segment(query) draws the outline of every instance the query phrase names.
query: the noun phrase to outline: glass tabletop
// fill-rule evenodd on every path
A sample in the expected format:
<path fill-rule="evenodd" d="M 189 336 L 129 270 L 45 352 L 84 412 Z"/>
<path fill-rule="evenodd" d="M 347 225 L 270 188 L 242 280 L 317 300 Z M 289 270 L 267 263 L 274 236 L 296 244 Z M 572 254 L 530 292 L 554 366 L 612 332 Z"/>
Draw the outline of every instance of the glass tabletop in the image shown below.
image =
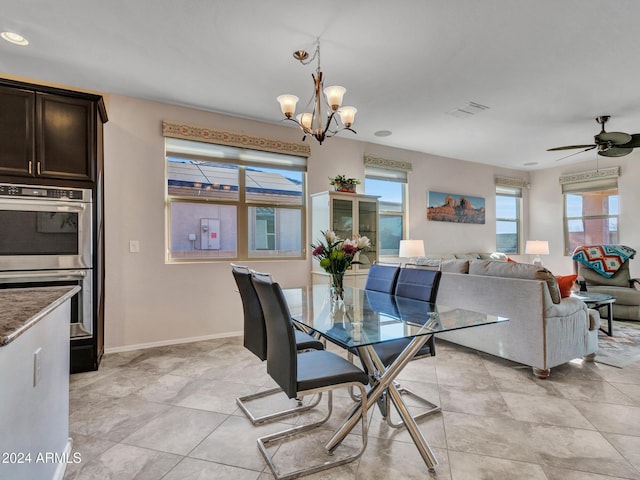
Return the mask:
<path fill-rule="evenodd" d="M 346 348 L 368 345 L 402 338 L 406 338 L 507 321 L 507 318 L 416 300 L 391 295 L 384 293 L 346 287 L 345 292 L 344 304 L 337 304 L 331 301 L 328 285 L 321 284 L 306 287 L 283 289 L 292 318 L 297 322 L 318 332 L 332 341 Z"/>
<path fill-rule="evenodd" d="M 594 292 L 586 292 L 580 291 L 578 292 L 572 292 L 571 296 L 575 297 L 585 302 L 603 302 L 611 300 L 614 298 L 612 295 Z"/>

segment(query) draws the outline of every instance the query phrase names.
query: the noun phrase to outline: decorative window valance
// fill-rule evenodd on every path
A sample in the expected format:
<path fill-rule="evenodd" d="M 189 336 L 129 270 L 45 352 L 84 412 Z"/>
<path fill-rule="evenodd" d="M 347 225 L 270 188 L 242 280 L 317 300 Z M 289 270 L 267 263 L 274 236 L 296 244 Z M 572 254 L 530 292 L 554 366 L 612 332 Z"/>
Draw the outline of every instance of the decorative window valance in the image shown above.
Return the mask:
<path fill-rule="evenodd" d="M 404 161 L 387 159 L 373 156 L 365 155 L 364 158 L 364 165 L 367 167 L 374 167 L 392 170 L 398 170 L 406 172 L 412 171 L 412 165 L 410 162 Z"/>
<path fill-rule="evenodd" d="M 516 178 L 501 176 L 495 176 L 495 184 L 498 186 L 524 188 L 528 186 L 527 180 L 520 178 Z"/>
<path fill-rule="evenodd" d="M 370 156 L 364 156 L 365 174 L 366 178 L 387 181 L 402 183 L 408 183 L 408 172 L 412 170 L 412 165 L 410 162 L 387 159 Z"/>
<path fill-rule="evenodd" d="M 578 172 L 572 174 L 562 175 L 559 178 L 559 182 L 562 186 L 563 193 L 572 192 L 581 192 L 599 190 L 605 190 L 611 188 L 617 188 L 617 180 L 620 175 L 620 166 L 588 171 Z"/>
<path fill-rule="evenodd" d="M 181 122 L 162 121 L 162 132 L 164 137 L 169 137 L 196 141 L 251 149 L 306 157 L 310 157 L 310 149 L 309 145 L 297 142 L 291 142 L 249 135 L 244 133 L 231 132 L 193 125 Z"/>

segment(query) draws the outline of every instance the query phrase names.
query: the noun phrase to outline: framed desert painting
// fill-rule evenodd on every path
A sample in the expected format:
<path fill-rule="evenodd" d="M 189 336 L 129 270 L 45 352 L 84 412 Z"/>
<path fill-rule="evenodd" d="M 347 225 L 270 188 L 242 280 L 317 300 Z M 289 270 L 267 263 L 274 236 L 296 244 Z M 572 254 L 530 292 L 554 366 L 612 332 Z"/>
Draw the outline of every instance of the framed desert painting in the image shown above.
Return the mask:
<path fill-rule="evenodd" d="M 429 191 L 427 202 L 427 219 L 431 221 L 437 221 L 458 223 L 485 224 L 485 199 L 481 197 L 440 192 Z"/>

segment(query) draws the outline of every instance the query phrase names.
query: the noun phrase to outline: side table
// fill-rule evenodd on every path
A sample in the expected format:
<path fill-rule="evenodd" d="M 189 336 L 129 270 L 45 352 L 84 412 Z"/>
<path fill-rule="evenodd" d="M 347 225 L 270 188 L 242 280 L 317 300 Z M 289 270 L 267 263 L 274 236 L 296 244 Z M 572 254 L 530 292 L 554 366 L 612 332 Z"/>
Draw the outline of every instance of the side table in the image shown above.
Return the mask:
<path fill-rule="evenodd" d="M 609 336 L 613 336 L 613 304 L 617 300 L 611 295 L 601 293 L 578 291 L 580 292 L 574 292 L 570 295 L 581 300 L 589 307 L 598 310 L 603 307 L 607 307 L 608 330 L 604 330 L 601 326 L 600 330 Z"/>

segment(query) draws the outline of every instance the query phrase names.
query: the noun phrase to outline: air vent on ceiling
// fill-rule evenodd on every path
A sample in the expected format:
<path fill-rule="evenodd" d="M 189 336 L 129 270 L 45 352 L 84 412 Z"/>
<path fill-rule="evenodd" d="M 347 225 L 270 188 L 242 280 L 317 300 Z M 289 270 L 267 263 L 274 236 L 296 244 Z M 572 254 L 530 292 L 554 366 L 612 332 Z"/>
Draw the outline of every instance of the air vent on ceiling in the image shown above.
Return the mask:
<path fill-rule="evenodd" d="M 446 113 L 453 116 L 459 118 L 467 118 L 472 116 L 483 112 L 489 109 L 490 107 L 474 102 L 468 102 L 465 106 L 458 107 Z"/>

